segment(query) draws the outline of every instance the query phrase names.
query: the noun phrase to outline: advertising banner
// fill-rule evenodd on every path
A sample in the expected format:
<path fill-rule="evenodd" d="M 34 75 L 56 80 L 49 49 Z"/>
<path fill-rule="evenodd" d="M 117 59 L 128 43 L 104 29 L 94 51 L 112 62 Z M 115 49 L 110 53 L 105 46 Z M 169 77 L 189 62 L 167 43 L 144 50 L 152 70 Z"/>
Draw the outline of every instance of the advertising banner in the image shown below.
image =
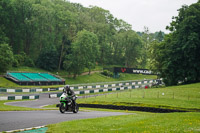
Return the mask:
<path fill-rule="evenodd" d="M 153 71 L 147 69 L 143 69 L 131 68 L 117 67 L 114 67 L 114 73 L 126 73 L 139 74 L 152 75 L 156 75 L 157 74 L 153 73 Z"/>

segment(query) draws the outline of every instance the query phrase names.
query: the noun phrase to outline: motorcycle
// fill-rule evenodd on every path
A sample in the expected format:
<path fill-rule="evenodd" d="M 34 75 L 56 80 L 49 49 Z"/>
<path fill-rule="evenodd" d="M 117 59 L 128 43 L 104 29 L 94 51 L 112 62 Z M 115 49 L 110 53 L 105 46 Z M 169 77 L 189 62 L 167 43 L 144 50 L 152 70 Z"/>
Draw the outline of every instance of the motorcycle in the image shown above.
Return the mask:
<path fill-rule="evenodd" d="M 69 96 L 65 93 L 63 93 L 60 97 L 60 104 L 56 106 L 59 106 L 59 109 L 61 113 L 65 113 L 65 111 L 69 112 L 73 111 L 71 112 L 76 113 L 80 110 L 79 109 L 78 105 L 75 101 L 77 98 L 77 96 L 73 97 Z M 74 105 L 73 106 L 72 98 L 74 98 Z"/>

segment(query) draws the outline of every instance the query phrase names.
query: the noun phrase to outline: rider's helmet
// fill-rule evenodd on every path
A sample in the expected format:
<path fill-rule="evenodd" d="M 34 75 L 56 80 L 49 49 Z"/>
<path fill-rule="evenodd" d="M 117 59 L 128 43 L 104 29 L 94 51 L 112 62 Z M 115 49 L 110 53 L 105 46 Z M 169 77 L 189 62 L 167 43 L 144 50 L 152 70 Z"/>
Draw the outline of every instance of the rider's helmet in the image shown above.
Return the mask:
<path fill-rule="evenodd" d="M 70 89 L 70 86 L 69 85 L 65 85 L 64 89 L 66 90 L 66 91 Z"/>

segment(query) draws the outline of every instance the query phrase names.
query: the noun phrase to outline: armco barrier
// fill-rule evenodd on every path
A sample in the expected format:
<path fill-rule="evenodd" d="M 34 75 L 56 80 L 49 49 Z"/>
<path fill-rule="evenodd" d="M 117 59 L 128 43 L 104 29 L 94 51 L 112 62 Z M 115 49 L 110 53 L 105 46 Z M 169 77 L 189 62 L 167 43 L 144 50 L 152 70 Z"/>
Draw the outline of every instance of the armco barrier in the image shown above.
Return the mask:
<path fill-rule="evenodd" d="M 143 88 L 147 85 L 138 85 L 136 86 L 129 86 L 123 87 L 113 88 L 115 87 L 111 88 L 97 89 L 91 90 L 87 90 L 75 91 L 75 94 L 78 94 L 76 95 L 81 94 L 87 94 L 94 93 L 105 92 L 118 91 L 123 90 L 134 89 L 139 88 Z M 49 94 L 49 98 L 51 98 L 60 97 L 62 93 L 58 93 L 54 94 Z"/>
<path fill-rule="evenodd" d="M 0 100 L 17 100 L 30 99 L 39 99 L 39 95 L 32 95 L 28 96 L 2 96 L 1 95 Z"/>
<path fill-rule="evenodd" d="M 15 92 L 13 93 L 18 92 L 38 92 L 51 91 L 56 91 L 60 89 L 58 88 L 44 88 L 40 89 L 42 88 L 39 88 L 35 89 L 37 88 L 25 89 L 8 89 L 0 88 L 0 92 Z"/>
<path fill-rule="evenodd" d="M 137 85 L 147 84 L 151 84 L 156 82 L 156 80 L 144 80 L 142 81 L 123 81 L 115 83 L 111 83 L 107 82 L 108 83 L 100 83 L 102 84 L 98 83 L 88 84 L 83 85 L 85 84 L 77 85 L 71 85 L 71 87 L 70 88 L 75 90 L 82 89 L 90 89 L 107 88 L 116 87 L 120 86 Z M 39 92 L 50 91 L 54 91 L 63 90 L 63 87 L 59 87 L 61 88 L 39 88 L 23 89 L 10 89 L 0 88 L 0 92 L 15 92 L 13 93 L 18 92 Z"/>
<path fill-rule="evenodd" d="M 96 89 L 101 88 L 109 88 L 113 87 L 122 86 L 135 85 L 148 84 L 150 83 L 151 84 L 156 82 L 156 80 L 145 80 L 141 81 L 125 81 L 121 82 L 123 81 L 116 83 L 112 83 L 108 82 L 103 84 L 98 83 L 100 84 L 97 83 L 93 84 L 89 84 L 83 85 L 85 84 L 75 85 L 71 85 L 71 86 L 70 88 L 75 90 L 80 89 L 93 89 L 98 88 Z"/>

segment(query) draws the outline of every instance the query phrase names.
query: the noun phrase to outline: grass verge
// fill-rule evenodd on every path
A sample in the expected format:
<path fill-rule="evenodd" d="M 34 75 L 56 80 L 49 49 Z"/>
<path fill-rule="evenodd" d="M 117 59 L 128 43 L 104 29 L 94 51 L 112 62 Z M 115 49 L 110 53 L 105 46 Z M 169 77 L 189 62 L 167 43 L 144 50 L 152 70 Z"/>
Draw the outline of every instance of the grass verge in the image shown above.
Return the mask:
<path fill-rule="evenodd" d="M 5 103 L 9 102 L 13 102 L 22 101 L 20 100 L 12 100 L 6 101 L 8 100 L 4 101 L 5 100 L 1 101 L 0 102 L 0 111 L 26 111 L 41 110 L 46 110 L 44 109 L 31 108 L 23 107 L 13 106 L 9 105 L 5 105 Z"/>
<path fill-rule="evenodd" d="M 163 132 L 167 133 L 176 132 L 199 132 L 200 130 L 200 113 L 172 113 L 164 114 L 152 113 L 136 112 L 136 114 L 120 116 L 116 116 L 99 118 L 92 119 L 78 120 L 65 122 L 54 124 L 48 125 L 48 128 L 47 133 L 51 133 L 55 132 L 59 133 L 68 132 L 72 132 L 76 133 L 81 132 L 89 132 L 87 133 L 94 132 L 98 133 L 103 132 L 115 133 L 117 132 L 121 133 L 128 132 L 133 132 L 154 133 L 158 133 Z"/>
<path fill-rule="evenodd" d="M 199 105 L 200 99 L 200 83 L 196 83 L 196 84 L 177 86 L 163 88 L 143 89 L 135 89 L 126 91 L 119 93 L 115 93 L 107 95 L 88 98 L 82 99 L 77 99 L 78 103 L 97 104 L 115 105 L 132 106 L 153 107 L 158 108 L 176 109 L 194 111 L 199 111 L 200 109 L 200 103 Z"/>

